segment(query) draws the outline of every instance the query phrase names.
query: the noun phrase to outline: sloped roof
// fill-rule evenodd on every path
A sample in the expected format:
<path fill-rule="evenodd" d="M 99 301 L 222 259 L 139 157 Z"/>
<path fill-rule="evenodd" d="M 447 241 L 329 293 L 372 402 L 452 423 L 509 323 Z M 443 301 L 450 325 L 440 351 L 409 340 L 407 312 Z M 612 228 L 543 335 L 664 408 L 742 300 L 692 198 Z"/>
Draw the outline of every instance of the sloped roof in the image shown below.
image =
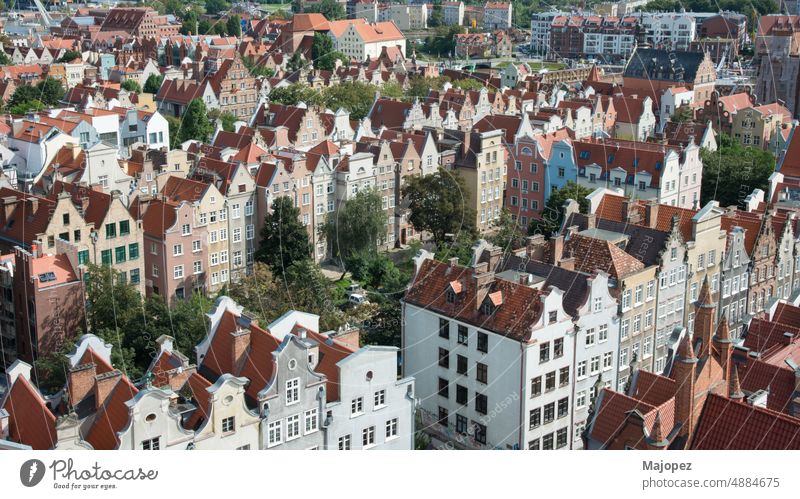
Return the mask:
<path fill-rule="evenodd" d="M 404 299 L 408 303 L 423 307 L 511 338 L 518 341 L 527 342 L 532 340 L 532 329 L 542 314 L 542 301 L 541 292 L 527 286 L 500 279 L 493 279 L 486 293 L 501 291 L 505 302 L 496 308 L 490 316 L 483 314 L 478 303 L 478 291 L 474 277 L 475 273 L 473 268 L 447 264 L 430 259 L 425 261 L 416 275 Z M 459 281 L 464 288 L 455 303 L 447 303 L 445 291 L 452 281 Z"/>
<path fill-rule="evenodd" d="M 614 278 L 621 279 L 633 273 L 644 270 L 645 264 L 608 241 L 588 237 L 573 233 L 564 243 L 564 253 L 575 256 L 575 269 L 584 272 L 591 273 L 598 270 L 602 270 Z"/>
<path fill-rule="evenodd" d="M 45 450 L 52 449 L 58 440 L 55 427 L 56 417 L 47 407 L 43 398 L 37 389 L 23 376 L 18 376 L 8 393 L 2 407 L 9 413 L 9 440 L 30 445 L 34 450 Z"/>
<path fill-rule="evenodd" d="M 707 398 L 690 447 L 695 450 L 761 450 L 770 449 L 775 450 L 800 449 L 800 419 L 795 418 L 763 408 L 731 400 L 715 394 L 709 394 Z"/>

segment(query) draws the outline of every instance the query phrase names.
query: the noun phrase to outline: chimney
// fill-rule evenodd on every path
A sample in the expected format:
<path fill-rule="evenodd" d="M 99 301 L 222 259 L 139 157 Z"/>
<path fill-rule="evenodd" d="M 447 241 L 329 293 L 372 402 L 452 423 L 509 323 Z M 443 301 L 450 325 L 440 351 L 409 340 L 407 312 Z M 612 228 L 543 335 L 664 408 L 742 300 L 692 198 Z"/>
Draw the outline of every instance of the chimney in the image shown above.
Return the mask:
<path fill-rule="evenodd" d="M 37 240 L 33 240 L 35 241 L 32 241 L 30 251 L 32 258 L 37 258 L 41 257 L 41 245 L 40 247 L 41 242 Z"/>
<path fill-rule="evenodd" d="M 3 215 L 4 219 L 3 220 L 4 224 L 10 219 L 14 209 L 18 201 L 18 199 L 14 196 L 10 196 L 2 198 L 3 211 Z"/>
<path fill-rule="evenodd" d="M 587 225 L 587 229 L 592 229 L 596 228 L 596 217 L 597 219 L 596 213 L 592 213 L 587 215 L 586 214 Z"/>
<path fill-rule="evenodd" d="M 561 235 L 559 235 L 550 239 L 550 263 L 558 265 L 561 260 L 563 256 L 564 244 L 564 237 Z"/>
<path fill-rule="evenodd" d="M 691 439 L 694 426 L 696 367 L 698 361 L 693 349 L 689 332 L 687 330 L 679 345 L 673 367 L 672 378 L 676 381 L 675 408 L 676 423 L 682 423 L 680 435 Z"/>
<path fill-rule="evenodd" d="M 96 372 L 96 367 L 94 363 L 88 363 L 79 365 L 71 369 L 68 374 L 68 380 L 69 402 L 70 406 L 74 408 L 82 400 L 94 389 Z"/>
<path fill-rule="evenodd" d="M 646 218 L 645 222 L 648 227 L 655 229 L 657 224 L 658 218 L 658 214 L 659 204 L 656 200 L 652 200 L 648 202 L 645 208 L 645 214 Z"/>
<path fill-rule="evenodd" d="M 503 251 L 499 246 L 492 246 L 488 252 L 488 266 L 489 270 L 493 272 L 496 271 L 502 257 Z"/>
<path fill-rule="evenodd" d="M 31 196 L 26 199 L 26 201 L 27 205 L 28 203 L 26 216 L 30 216 L 32 215 L 37 211 L 39 199 L 35 196 Z"/>
<path fill-rule="evenodd" d="M 452 268 L 458 265 L 459 259 L 458 257 L 454 257 L 449 259 L 449 266 Z"/>
<path fill-rule="evenodd" d="M 95 376 L 94 393 L 95 391 L 95 407 L 98 411 L 101 408 L 112 391 L 123 375 L 120 371 L 115 369 L 115 370 Z"/>
<path fill-rule="evenodd" d="M 236 374 L 241 370 L 245 357 L 250 346 L 250 330 L 238 328 L 237 330 L 231 333 L 232 341 L 231 353 L 232 355 L 231 363 L 232 368 L 235 372 L 230 374 Z"/>
<path fill-rule="evenodd" d="M 639 224 L 641 220 L 638 210 L 636 210 L 636 202 L 628 198 L 626 198 L 622 203 L 623 216 L 625 222 L 633 224 Z"/>
<path fill-rule="evenodd" d="M 526 254 L 529 259 L 542 262 L 545 260 L 544 255 L 547 244 L 542 234 L 539 234 L 527 237 L 526 248 Z"/>
<path fill-rule="evenodd" d="M 488 293 L 489 289 L 494 281 L 494 273 L 488 271 L 488 264 L 484 262 L 476 265 L 474 269 L 473 278 L 475 282 L 476 290 L 476 297 L 475 308 L 479 309 L 485 298 Z"/>

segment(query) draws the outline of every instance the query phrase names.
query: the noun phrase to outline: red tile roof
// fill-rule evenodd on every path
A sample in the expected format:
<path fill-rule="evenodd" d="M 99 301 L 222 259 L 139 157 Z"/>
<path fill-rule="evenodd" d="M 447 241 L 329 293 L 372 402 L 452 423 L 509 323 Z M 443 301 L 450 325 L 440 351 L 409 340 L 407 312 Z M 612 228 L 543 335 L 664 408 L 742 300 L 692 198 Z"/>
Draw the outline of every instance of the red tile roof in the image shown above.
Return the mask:
<path fill-rule="evenodd" d="M 645 264 L 608 241 L 572 234 L 564 244 L 564 255 L 574 255 L 576 270 L 587 273 L 592 273 L 598 270 L 602 270 L 617 279 L 621 279 L 633 273 L 644 270 Z"/>
<path fill-rule="evenodd" d="M 480 310 L 479 295 L 475 279 L 475 270 L 470 267 L 449 264 L 432 260 L 426 260 L 415 277 L 405 297 L 405 302 L 418 306 L 423 307 L 511 338 L 519 341 L 528 342 L 532 341 L 533 328 L 538 321 L 542 312 L 542 292 L 520 284 L 500 279 L 494 279 L 484 293 L 502 292 L 504 303 L 496 308 L 491 315 L 486 315 Z M 445 292 L 452 281 L 459 281 L 463 289 L 455 303 L 448 303 Z"/>
<path fill-rule="evenodd" d="M 56 417 L 47 407 L 44 400 L 38 390 L 23 376 L 19 376 L 15 381 L 5 399 L 2 407 L 9 413 L 9 440 L 29 445 L 35 450 L 43 450 L 52 449 L 58 440 L 55 428 Z"/>
<path fill-rule="evenodd" d="M 715 394 L 709 394 L 707 398 L 691 444 L 691 449 L 702 450 L 763 450 L 768 449 L 775 450 L 800 449 L 800 419 L 791 417 L 766 409 L 731 400 Z"/>
<path fill-rule="evenodd" d="M 129 420 L 129 410 L 126 402 L 134 398 L 138 392 L 127 377 L 123 375 L 119 379 L 116 384 L 95 416 L 94 421 L 85 438 L 95 450 L 112 450 L 117 448 L 120 444 L 118 433 L 127 427 Z"/>

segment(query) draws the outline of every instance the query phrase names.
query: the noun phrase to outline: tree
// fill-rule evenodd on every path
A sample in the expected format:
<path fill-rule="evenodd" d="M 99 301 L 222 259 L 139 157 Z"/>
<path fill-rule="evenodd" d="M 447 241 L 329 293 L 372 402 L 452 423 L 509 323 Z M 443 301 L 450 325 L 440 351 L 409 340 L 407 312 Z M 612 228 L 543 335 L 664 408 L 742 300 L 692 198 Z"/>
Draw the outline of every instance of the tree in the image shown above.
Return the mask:
<path fill-rule="evenodd" d="M 375 86 L 370 84 L 357 81 L 343 82 L 337 85 L 332 85 L 323 89 L 323 98 L 325 106 L 335 111 L 342 108 L 348 111 L 352 120 L 360 120 L 368 114 L 374 101 L 374 95 L 377 90 Z"/>
<path fill-rule="evenodd" d="M 86 284 L 87 309 L 87 320 L 89 331 L 112 345 L 112 364 L 131 377 L 138 377 L 143 373 L 147 363 L 147 352 L 146 337 L 138 327 L 144 311 L 141 295 L 131 284 L 121 278 L 120 273 L 108 266 L 89 265 L 89 277 Z"/>
<path fill-rule="evenodd" d="M 379 304 L 378 312 L 363 323 L 362 328 L 363 334 L 361 339 L 363 344 L 368 345 L 379 345 L 400 347 L 402 316 L 399 300 L 387 300 Z"/>
<path fill-rule="evenodd" d="M 242 33 L 241 26 L 241 19 L 239 15 L 233 15 L 229 16 L 226 22 L 226 29 L 229 36 L 241 37 Z"/>
<path fill-rule="evenodd" d="M 208 142 L 215 126 L 209 120 L 206 105 L 201 99 L 195 98 L 190 102 L 182 119 L 178 135 L 180 143 L 193 139 L 202 142 Z"/>
<path fill-rule="evenodd" d="M 517 248 L 524 242 L 524 235 L 521 231 L 517 223 L 513 220 L 509 211 L 504 209 L 497 224 L 498 228 L 489 238 L 490 242 L 508 252 Z"/>
<path fill-rule="evenodd" d="M 466 28 L 459 25 L 453 25 L 451 26 L 440 26 L 436 28 L 434 34 L 426 38 L 424 43 L 420 49 L 425 53 L 436 56 L 451 56 L 455 50 L 455 35 L 466 33 Z"/>
<path fill-rule="evenodd" d="M 437 246 L 444 244 L 448 234 L 457 235 L 462 232 L 470 235 L 474 233 L 475 212 L 465 202 L 468 196 L 464 181 L 460 176 L 455 175 L 440 168 L 435 174 L 422 177 L 414 176 L 408 178 L 402 189 L 402 193 L 408 205 L 409 213 L 408 219 L 417 231 L 426 231 L 431 233 Z"/>
<path fill-rule="evenodd" d="M 282 273 L 295 262 L 309 258 L 312 251 L 307 230 L 300 221 L 300 210 L 294 206 L 292 199 L 287 196 L 278 197 L 273 203 L 272 211 L 266 214 L 261 232 L 261 242 L 258 250 L 255 255 L 255 260 L 267 264 L 275 273 Z"/>
<path fill-rule="evenodd" d="M 301 101 L 309 105 L 323 105 L 323 99 L 321 94 L 312 88 L 302 84 L 292 84 L 285 87 L 277 87 L 272 90 L 269 95 L 270 101 L 281 103 L 287 105 L 295 105 Z"/>
<path fill-rule="evenodd" d="M 484 83 L 476 78 L 466 78 L 453 81 L 453 86 L 467 91 L 473 90 L 478 91 L 485 87 Z"/>
<path fill-rule="evenodd" d="M 250 57 L 243 57 L 242 60 L 244 64 L 248 69 L 251 75 L 256 77 L 261 76 L 272 77 L 274 74 L 274 69 L 263 65 L 260 65 Z"/>
<path fill-rule="evenodd" d="M 586 197 L 593 191 L 586 187 L 580 185 L 573 181 L 568 181 L 565 186 L 551 194 L 546 203 L 540 219 L 536 219 L 531 222 L 528 228 L 529 235 L 538 234 L 542 234 L 548 237 L 553 233 L 559 230 L 563 221 L 564 212 L 563 206 L 569 198 L 579 203 L 581 212 L 586 213 L 589 207 L 589 203 Z"/>
<path fill-rule="evenodd" d="M 41 110 L 48 106 L 56 106 L 64 96 L 64 89 L 59 81 L 50 77 L 48 77 L 35 86 L 23 86 L 17 87 L 7 105 L 9 110 L 13 114 L 24 114 L 28 112 Z"/>
<path fill-rule="evenodd" d="M 719 149 L 714 152 L 705 149 L 701 149 L 700 155 L 703 166 L 703 174 L 701 188 L 701 205 L 713 200 L 717 200 L 721 206 L 739 205 L 756 188 L 768 191 L 769 177 L 775 170 L 775 158 L 770 152 L 754 147 L 745 147 L 725 134 L 719 134 Z"/>
<path fill-rule="evenodd" d="M 143 88 L 144 92 L 152 94 L 157 94 L 162 84 L 164 79 L 163 75 L 155 74 L 151 74 L 147 79 Z"/>
<path fill-rule="evenodd" d="M 288 73 L 294 73 L 299 70 L 303 68 L 306 64 L 300 52 L 301 51 L 295 51 L 292 55 L 287 64 L 287 69 Z"/>
<path fill-rule="evenodd" d="M 382 207 L 382 197 L 373 189 L 363 189 L 358 192 L 355 197 L 344 202 L 337 211 L 329 214 L 320 229 L 320 233 L 326 240 L 330 246 L 334 255 L 338 257 L 343 264 L 351 257 L 358 254 L 375 252 L 379 241 L 385 236 L 387 216 Z"/>
<path fill-rule="evenodd" d="M 140 84 L 136 81 L 132 79 L 127 79 L 121 84 L 121 88 L 129 92 L 133 92 L 140 93 L 142 90 Z"/>
<path fill-rule="evenodd" d="M 334 50 L 332 38 L 326 34 L 319 32 L 315 32 L 312 43 L 311 51 L 314 67 L 318 69 L 331 71 L 335 69 L 336 60 L 340 60 L 344 63 L 349 62 L 348 58 L 340 52 Z"/>
<path fill-rule="evenodd" d="M 182 19 L 182 23 L 180 33 L 184 35 L 195 34 L 199 34 L 199 16 L 198 12 L 194 9 L 190 9 L 187 13 L 183 15 Z"/>
<path fill-rule="evenodd" d="M 401 99 L 405 93 L 402 85 L 395 81 L 388 81 L 382 85 L 380 90 L 383 97 L 391 98 L 396 99 Z"/>
<path fill-rule="evenodd" d="M 684 123 L 693 120 L 693 112 L 690 106 L 681 106 L 670 116 L 669 121 L 676 123 Z"/>
<path fill-rule="evenodd" d="M 212 15 L 216 15 L 222 12 L 226 11 L 230 8 L 230 4 L 224 0 L 205 0 L 205 7 L 206 13 Z"/>
<path fill-rule="evenodd" d="M 345 19 L 346 14 L 344 8 L 341 3 L 336 0 L 321 0 L 321 1 L 309 6 L 305 7 L 305 12 L 310 13 L 322 13 L 329 21 Z"/>
<path fill-rule="evenodd" d="M 81 52 L 73 50 L 67 50 L 57 62 L 64 63 L 68 63 L 74 60 L 82 57 Z"/>
<path fill-rule="evenodd" d="M 175 149 L 180 147 L 181 141 L 180 137 L 181 121 L 179 118 L 169 115 L 164 115 L 168 123 L 170 141 L 170 148 Z"/>
<path fill-rule="evenodd" d="M 445 82 L 449 81 L 449 77 L 424 77 L 420 75 L 413 75 L 408 79 L 409 83 L 409 87 L 406 91 L 406 97 L 410 100 L 417 98 L 425 98 L 431 90 L 441 90 Z"/>
<path fill-rule="evenodd" d="M 64 87 L 60 81 L 51 77 L 47 77 L 46 79 L 38 83 L 36 88 L 40 91 L 40 95 L 39 99 L 45 104 L 49 106 L 57 106 L 65 95 Z"/>
<path fill-rule="evenodd" d="M 4 50 L 0 50 L 0 65 L 9 65 L 11 64 L 11 60 L 7 53 Z"/>

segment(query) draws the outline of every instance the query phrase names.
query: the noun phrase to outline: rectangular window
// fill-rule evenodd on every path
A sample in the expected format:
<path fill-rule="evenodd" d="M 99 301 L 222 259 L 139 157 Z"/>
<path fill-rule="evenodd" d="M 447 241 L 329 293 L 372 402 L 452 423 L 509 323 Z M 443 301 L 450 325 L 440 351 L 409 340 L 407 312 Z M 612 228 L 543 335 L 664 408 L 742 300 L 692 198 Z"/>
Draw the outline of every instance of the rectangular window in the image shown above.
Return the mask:
<path fill-rule="evenodd" d="M 569 368 L 568 366 L 566 367 L 562 367 L 559 371 L 559 386 L 564 386 L 569 384 Z"/>
<path fill-rule="evenodd" d="M 468 400 L 468 389 L 461 385 L 456 385 L 456 403 L 463 405 L 467 404 Z"/>
<path fill-rule="evenodd" d="M 544 414 L 543 418 L 543 422 L 546 424 L 552 422 L 555 418 L 555 401 L 545 405 L 543 413 Z"/>
<path fill-rule="evenodd" d="M 129 221 L 125 220 L 119 222 L 119 232 L 121 236 L 129 235 L 130 233 L 130 226 Z"/>
<path fill-rule="evenodd" d="M 106 238 L 108 239 L 115 238 L 116 236 L 116 224 L 114 223 L 110 223 L 105 225 Z"/>
<path fill-rule="evenodd" d="M 222 420 L 222 432 L 225 433 L 229 433 L 235 431 L 235 420 L 233 416 L 229 417 L 227 417 Z"/>
<path fill-rule="evenodd" d="M 282 442 L 282 420 L 278 420 L 280 421 L 275 421 L 268 424 L 268 447 L 276 446 Z"/>
<path fill-rule="evenodd" d="M 134 260 L 138 259 L 139 255 L 139 248 L 138 243 L 133 243 L 128 245 L 128 256 L 129 260 Z"/>
<path fill-rule="evenodd" d="M 287 417 L 286 436 L 287 441 L 295 439 L 300 437 L 300 414 L 296 414 L 291 416 Z"/>
<path fill-rule="evenodd" d="M 350 450 L 351 448 L 351 437 L 350 435 L 346 435 L 338 438 L 338 449 L 341 450 Z"/>
<path fill-rule="evenodd" d="M 449 384 L 447 379 L 442 378 L 438 378 L 438 395 L 444 398 L 449 398 Z"/>
<path fill-rule="evenodd" d="M 179 279 L 184 277 L 184 266 L 182 265 L 177 265 L 179 266 L 175 266 L 173 271 L 174 279 Z"/>
<path fill-rule="evenodd" d="M 481 414 L 486 415 L 488 411 L 488 403 L 487 396 L 482 394 L 476 394 L 475 401 L 475 411 Z"/>
<path fill-rule="evenodd" d="M 142 441 L 142 450 L 160 450 L 160 437 L 156 437 L 154 438 Z"/>
<path fill-rule="evenodd" d="M 314 408 L 305 412 L 304 416 L 305 428 L 305 434 L 316 432 L 318 429 L 318 409 Z"/>
<path fill-rule="evenodd" d="M 439 320 L 439 336 L 446 339 L 449 339 L 449 321 L 445 319 L 441 318 Z"/>
<path fill-rule="evenodd" d="M 290 405 L 299 402 L 299 378 L 294 378 L 286 381 L 286 405 Z"/>
<path fill-rule="evenodd" d="M 367 447 L 371 446 L 375 444 L 375 429 L 374 425 L 369 427 L 362 430 L 362 446 Z"/>
<path fill-rule="evenodd" d="M 384 390 L 380 390 L 375 392 L 374 397 L 374 407 L 377 408 L 381 407 L 385 405 L 385 401 L 386 391 Z"/>
<path fill-rule="evenodd" d="M 543 363 L 549 361 L 550 357 L 550 344 L 549 342 L 545 342 L 540 345 L 540 363 Z"/>
<path fill-rule="evenodd" d="M 477 381 L 485 384 L 488 383 L 488 366 L 485 364 L 479 362 L 478 364 L 477 362 L 476 377 Z"/>
<path fill-rule="evenodd" d="M 486 333 L 478 332 L 477 335 L 477 349 L 479 352 L 488 353 L 488 336 Z"/>
<path fill-rule="evenodd" d="M 457 373 L 462 375 L 466 375 L 468 370 L 468 361 L 467 357 L 461 355 L 457 355 Z"/>
<path fill-rule="evenodd" d="M 115 262 L 119 264 L 120 263 L 122 263 L 126 261 L 126 248 L 125 246 L 115 247 Z"/>
<path fill-rule="evenodd" d="M 460 324 L 457 329 L 458 336 L 457 341 L 458 343 L 467 346 L 468 344 L 468 328 Z"/>
<path fill-rule="evenodd" d="M 449 368 L 449 352 L 448 350 L 443 348 L 439 348 L 439 366 L 446 368 Z"/>
<path fill-rule="evenodd" d="M 541 376 L 539 376 L 531 379 L 531 397 L 534 397 L 540 395 L 542 390 L 542 380 Z"/>
<path fill-rule="evenodd" d="M 545 391 L 551 391 L 555 389 L 556 383 L 556 371 L 551 371 L 545 375 Z"/>
<path fill-rule="evenodd" d="M 533 430 L 541 425 L 541 408 L 537 408 L 529 411 L 529 430 Z"/>
<path fill-rule="evenodd" d="M 557 413 L 557 417 L 560 418 L 565 417 L 568 413 L 568 397 L 564 397 L 566 398 L 561 398 L 558 402 Z"/>
<path fill-rule="evenodd" d="M 563 338 L 559 338 L 554 340 L 553 345 L 553 358 L 559 358 L 563 356 Z"/>
<path fill-rule="evenodd" d="M 393 418 L 393 419 L 386 421 L 385 432 L 385 437 L 387 440 L 394 437 L 398 436 L 398 418 Z"/>
<path fill-rule="evenodd" d="M 356 397 L 358 398 L 354 398 L 351 402 L 351 415 L 357 415 L 363 413 L 363 397 Z"/>

